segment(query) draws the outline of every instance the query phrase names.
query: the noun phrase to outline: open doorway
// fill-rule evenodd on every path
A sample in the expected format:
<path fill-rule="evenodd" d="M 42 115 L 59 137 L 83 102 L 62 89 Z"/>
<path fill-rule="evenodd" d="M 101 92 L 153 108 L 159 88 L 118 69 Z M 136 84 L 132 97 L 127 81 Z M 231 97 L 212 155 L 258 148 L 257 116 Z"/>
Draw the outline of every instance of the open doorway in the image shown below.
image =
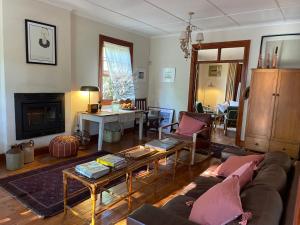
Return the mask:
<path fill-rule="evenodd" d="M 195 98 L 196 102 L 195 108 L 196 112 L 203 113 L 211 113 L 213 118 L 214 125 L 212 135 L 212 142 L 221 143 L 229 145 L 235 145 L 236 131 L 239 104 L 241 81 L 241 74 L 243 63 L 202 63 L 197 70 L 196 94 Z"/>
<path fill-rule="evenodd" d="M 191 63 L 188 108 L 189 111 L 198 112 L 211 113 L 214 120 L 214 129 L 220 134 L 224 135 L 222 142 L 226 144 L 235 144 L 239 146 L 244 145 L 241 139 L 241 135 L 244 107 L 244 98 L 243 94 L 246 88 L 246 80 L 247 76 L 250 40 L 237 41 L 210 43 L 206 43 L 193 45 Z"/>

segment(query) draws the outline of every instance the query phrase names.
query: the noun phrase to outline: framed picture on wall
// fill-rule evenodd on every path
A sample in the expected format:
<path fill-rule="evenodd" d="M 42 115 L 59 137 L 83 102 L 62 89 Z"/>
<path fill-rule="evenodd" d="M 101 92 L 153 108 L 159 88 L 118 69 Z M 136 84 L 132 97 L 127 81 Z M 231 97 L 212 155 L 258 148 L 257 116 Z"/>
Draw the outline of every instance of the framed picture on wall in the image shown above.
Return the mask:
<path fill-rule="evenodd" d="M 160 112 L 160 116 L 162 119 L 160 123 L 160 127 L 161 126 L 167 125 L 173 122 L 174 113 L 175 111 L 174 109 L 170 109 L 157 107 L 148 107 L 150 111 L 151 110 L 159 110 Z M 163 131 L 169 133 L 171 132 L 172 127 L 170 126 L 171 127 L 164 128 Z"/>
<path fill-rule="evenodd" d="M 146 82 L 146 70 L 142 68 L 137 68 L 139 69 L 136 69 L 134 73 L 134 77 L 136 81 L 136 82 L 141 83 Z"/>
<path fill-rule="evenodd" d="M 222 70 L 222 65 L 209 65 L 209 74 L 207 74 L 211 77 L 217 77 L 221 76 Z"/>
<path fill-rule="evenodd" d="M 262 67 L 270 66 L 273 55 L 277 54 L 278 63 L 277 63 L 279 68 L 298 68 L 300 64 L 300 33 L 295 33 L 293 34 L 284 34 L 272 35 L 262 36 L 261 40 L 260 53 L 262 60 Z"/>
<path fill-rule="evenodd" d="M 57 65 L 56 40 L 56 26 L 48 24 L 30 20 L 26 19 L 25 22 L 25 28 L 26 50 L 26 63 L 40 64 L 53 65 Z"/>

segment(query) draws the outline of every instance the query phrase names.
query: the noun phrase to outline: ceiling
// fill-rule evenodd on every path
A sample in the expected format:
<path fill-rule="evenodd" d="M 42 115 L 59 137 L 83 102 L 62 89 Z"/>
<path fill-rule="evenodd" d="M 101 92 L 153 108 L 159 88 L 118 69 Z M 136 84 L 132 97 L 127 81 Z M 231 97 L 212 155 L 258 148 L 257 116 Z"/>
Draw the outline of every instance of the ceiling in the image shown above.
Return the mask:
<path fill-rule="evenodd" d="M 243 26 L 285 22 L 296 20 L 300 20 L 300 0 L 38 0 L 40 1 L 71 10 L 76 14 L 89 17 L 104 23 L 146 36 L 156 36 L 177 33 L 185 29 L 186 24 L 188 20 L 188 12 L 194 12 L 192 23 L 201 30 L 209 30 Z"/>

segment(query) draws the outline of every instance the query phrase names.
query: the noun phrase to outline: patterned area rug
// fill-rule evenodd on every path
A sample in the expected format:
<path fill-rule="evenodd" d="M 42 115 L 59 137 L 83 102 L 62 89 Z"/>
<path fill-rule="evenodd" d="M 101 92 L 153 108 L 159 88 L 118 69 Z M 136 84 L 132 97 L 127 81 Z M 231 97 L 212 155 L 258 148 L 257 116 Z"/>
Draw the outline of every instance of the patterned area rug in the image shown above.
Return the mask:
<path fill-rule="evenodd" d="M 66 161 L 39 169 L 1 179 L 0 180 L 0 185 L 26 206 L 31 209 L 40 216 L 45 217 L 49 217 L 57 214 L 63 211 L 63 181 L 62 170 L 66 169 L 85 162 L 91 161 L 102 155 L 108 154 L 105 151 L 100 153 L 95 153 L 91 155 Z M 88 190 L 78 182 L 73 180 L 68 180 L 69 185 L 68 189 L 70 194 L 78 191 L 81 192 L 68 200 L 68 205 L 75 205 L 85 200 L 90 196 Z M 110 186 L 118 184 L 124 181 L 126 177 L 122 177 Z"/>

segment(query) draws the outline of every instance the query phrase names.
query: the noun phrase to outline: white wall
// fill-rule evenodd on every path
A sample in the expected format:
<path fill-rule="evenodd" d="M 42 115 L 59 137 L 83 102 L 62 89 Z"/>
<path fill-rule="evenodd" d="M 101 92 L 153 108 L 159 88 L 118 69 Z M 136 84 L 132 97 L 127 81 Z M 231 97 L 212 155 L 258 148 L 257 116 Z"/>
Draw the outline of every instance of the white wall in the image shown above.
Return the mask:
<path fill-rule="evenodd" d="M 217 104 L 222 103 L 225 101 L 225 97 L 227 80 L 228 75 L 229 63 L 217 63 L 213 64 L 202 64 L 199 66 L 198 81 L 197 96 L 196 94 L 197 101 L 201 101 L 203 105 L 208 105 L 211 107 L 216 107 Z M 209 75 L 209 66 L 212 65 L 222 65 L 221 76 L 211 77 Z M 208 86 L 212 83 L 213 87 Z"/>
<path fill-rule="evenodd" d="M 151 66 L 150 64 L 149 96 L 150 104 L 157 106 L 173 108 L 176 110 L 176 115 L 181 110 L 186 110 L 188 101 L 189 72 L 190 62 L 185 60 L 179 46 L 178 35 L 159 37 L 151 39 L 150 56 Z M 251 41 L 249 64 L 249 70 L 247 80 L 248 85 L 250 81 L 250 69 L 256 67 L 258 58 L 261 38 L 261 36 L 274 34 L 295 33 L 300 33 L 300 23 L 295 23 L 293 24 L 276 25 L 260 27 L 248 27 L 229 30 L 205 32 L 204 35 L 205 42 L 215 42 L 239 40 L 243 40 L 250 39 Z M 167 85 L 160 82 L 160 72 L 162 68 L 167 66 L 172 67 L 176 67 L 177 74 L 175 83 Z M 244 136 L 246 114 L 244 114 L 244 121 L 242 131 L 242 140 Z M 247 104 L 244 110 L 247 111 Z"/>
<path fill-rule="evenodd" d="M 7 143 L 6 128 L 7 128 L 6 121 L 6 114 L 5 87 L 4 67 L 4 58 L 3 39 L 3 18 L 4 17 L 0 16 L 0 123 L 2 128 L 0 128 L 0 153 L 2 148 L 3 150 Z M 3 1 L 1 0 L 0 1 L 0 15 L 4 14 L 3 13 L 2 4 L 3 6 Z"/>

